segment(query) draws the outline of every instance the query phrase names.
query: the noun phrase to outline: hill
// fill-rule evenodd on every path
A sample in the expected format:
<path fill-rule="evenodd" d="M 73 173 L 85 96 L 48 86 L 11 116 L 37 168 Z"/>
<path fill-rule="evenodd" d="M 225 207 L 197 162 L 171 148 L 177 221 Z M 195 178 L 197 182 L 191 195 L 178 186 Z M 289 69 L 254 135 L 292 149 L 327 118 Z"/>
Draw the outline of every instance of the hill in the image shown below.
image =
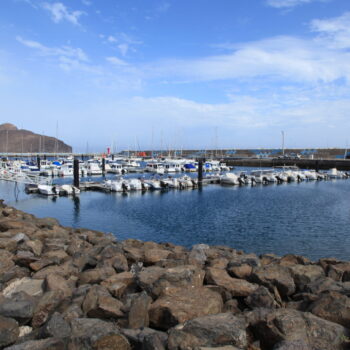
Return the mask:
<path fill-rule="evenodd" d="M 66 144 L 62 141 L 56 138 L 44 135 L 37 134 L 27 130 L 22 129 L 18 129 L 15 125 L 9 123 L 5 123 L 0 125 L 0 153 L 30 153 L 34 152 L 51 153 L 72 153 L 72 147 Z"/>

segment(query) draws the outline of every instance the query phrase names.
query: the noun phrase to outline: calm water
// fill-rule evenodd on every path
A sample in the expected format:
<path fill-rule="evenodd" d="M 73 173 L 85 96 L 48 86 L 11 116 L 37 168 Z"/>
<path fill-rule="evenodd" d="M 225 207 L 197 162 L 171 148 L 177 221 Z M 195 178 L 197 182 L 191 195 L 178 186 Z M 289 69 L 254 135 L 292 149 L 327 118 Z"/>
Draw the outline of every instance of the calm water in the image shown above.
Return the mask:
<path fill-rule="evenodd" d="M 249 252 L 262 253 L 272 252 L 281 255 L 289 253 L 301 254 L 314 259 L 331 256 L 350 260 L 350 180 L 335 180 L 324 182 L 310 182 L 250 187 L 222 187 L 218 185 L 209 185 L 200 190 L 190 190 L 161 192 L 133 193 L 125 195 L 113 193 L 84 192 L 76 199 L 62 197 L 55 199 L 43 197 L 39 195 L 26 195 L 22 189 L 15 200 L 14 184 L 0 181 L 0 197 L 5 199 L 8 204 L 41 217 L 47 216 L 56 217 L 64 226 L 84 227 L 113 233 L 120 239 L 133 238 L 163 242 L 171 242 L 187 246 L 199 243 L 205 243 L 213 245 L 226 245 Z"/>

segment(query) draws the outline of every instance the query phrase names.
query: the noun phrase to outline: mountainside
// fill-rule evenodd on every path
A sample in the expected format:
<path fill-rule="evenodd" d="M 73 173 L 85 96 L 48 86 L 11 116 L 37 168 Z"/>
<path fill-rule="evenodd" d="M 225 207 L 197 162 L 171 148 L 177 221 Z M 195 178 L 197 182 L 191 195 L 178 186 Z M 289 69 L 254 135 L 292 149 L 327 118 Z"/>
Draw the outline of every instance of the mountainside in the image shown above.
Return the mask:
<path fill-rule="evenodd" d="M 37 134 L 27 130 L 19 129 L 13 124 L 6 123 L 0 125 L 0 153 L 27 153 L 31 152 L 54 153 L 72 153 L 72 147 L 66 144 L 62 141 L 53 137 Z"/>

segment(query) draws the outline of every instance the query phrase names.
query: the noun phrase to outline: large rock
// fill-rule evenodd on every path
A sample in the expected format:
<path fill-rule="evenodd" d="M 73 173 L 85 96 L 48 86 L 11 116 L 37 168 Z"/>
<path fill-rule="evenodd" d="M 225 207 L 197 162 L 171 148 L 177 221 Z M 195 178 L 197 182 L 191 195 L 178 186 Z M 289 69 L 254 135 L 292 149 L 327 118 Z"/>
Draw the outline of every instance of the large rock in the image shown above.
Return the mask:
<path fill-rule="evenodd" d="M 350 328 L 350 299 L 346 296 L 336 292 L 331 291 L 327 293 L 321 294 L 319 298 L 311 304 L 308 310 L 314 314 L 319 317 L 342 325 L 345 327 Z"/>
<path fill-rule="evenodd" d="M 66 279 L 61 276 L 57 274 L 51 274 L 47 276 L 45 280 L 45 286 L 47 291 L 57 291 L 61 292 L 62 296 L 62 298 L 70 298 L 72 295 L 72 291 Z"/>
<path fill-rule="evenodd" d="M 50 291 L 45 293 L 40 299 L 38 303 L 35 308 L 32 320 L 32 327 L 37 328 L 44 324 L 54 312 L 61 302 L 63 298 L 62 293 L 58 291 Z"/>
<path fill-rule="evenodd" d="M 32 340 L 24 342 L 20 344 L 11 346 L 6 348 L 6 350 L 64 350 L 66 349 L 66 345 L 64 341 L 65 340 L 54 338 L 47 338 L 49 339 L 36 340 Z"/>
<path fill-rule="evenodd" d="M 178 324 L 197 317 L 207 315 L 221 313 L 223 306 L 223 302 L 220 294 L 214 292 L 204 287 L 191 287 L 189 288 L 169 288 L 164 295 L 160 297 L 151 305 L 149 314 L 150 316 L 150 324 L 159 329 L 168 329 Z"/>
<path fill-rule="evenodd" d="M 295 341 L 302 341 L 312 349 L 333 350 L 343 350 L 345 345 L 345 341 L 348 335 L 348 330 L 342 326 L 332 322 L 322 319 L 307 312 L 301 312 L 290 309 L 279 309 L 275 310 L 267 309 L 255 309 L 248 317 L 250 320 L 250 325 L 255 335 L 260 341 L 263 348 L 272 349 L 279 344 L 284 341 L 290 342 Z"/>
<path fill-rule="evenodd" d="M 57 312 L 55 312 L 50 319 L 44 326 L 42 331 L 45 337 L 61 338 L 62 339 L 67 338 L 70 336 L 71 332 L 71 328 L 68 322 L 66 322 L 62 316 L 62 315 Z"/>
<path fill-rule="evenodd" d="M 5 298 L 0 301 L 0 315 L 16 319 L 20 324 L 24 324 L 28 322 L 32 318 L 36 304 L 36 300 L 32 297 L 23 292 L 18 293 L 14 294 L 9 298 Z"/>
<path fill-rule="evenodd" d="M 295 292 L 295 283 L 290 271 L 287 267 L 279 265 L 267 265 L 262 267 L 253 269 L 251 280 L 256 283 L 261 284 L 273 291 L 276 286 L 280 294 L 283 297 L 289 296 Z"/>
<path fill-rule="evenodd" d="M 99 350 L 107 350 L 109 347 L 102 347 L 104 343 L 110 344 L 111 338 L 116 345 L 113 346 L 121 346 L 119 347 L 111 347 L 110 350 L 117 349 L 121 349 L 126 350 L 130 349 L 128 341 L 121 335 L 117 327 L 112 323 L 92 318 L 78 318 L 71 321 L 71 329 L 72 333 L 71 338 L 69 345 L 69 350 L 78 350 L 82 349 L 87 350 L 96 350 L 96 346 L 99 346 Z M 119 337 L 110 337 L 114 335 Z"/>
<path fill-rule="evenodd" d="M 244 280 L 230 277 L 226 271 L 221 269 L 213 268 L 208 268 L 206 272 L 206 280 L 208 284 L 212 284 L 221 287 L 230 292 L 233 297 L 245 297 L 249 295 L 259 287 L 257 285 L 250 283 Z"/>
<path fill-rule="evenodd" d="M 32 296 L 41 296 L 43 293 L 43 280 L 35 279 L 33 279 L 26 277 L 23 278 L 15 280 L 8 285 L 2 292 L 2 294 L 6 297 L 10 297 L 14 294 L 20 292 L 24 292 L 29 295 Z"/>
<path fill-rule="evenodd" d="M 117 298 L 121 298 L 124 294 L 125 292 L 130 291 L 134 289 L 135 280 L 135 276 L 130 272 L 120 272 L 122 273 L 115 274 L 101 282 L 101 285 L 108 289 L 108 290 L 111 294 Z"/>
<path fill-rule="evenodd" d="M 240 349 L 246 349 L 247 345 L 247 341 L 246 326 L 244 318 L 237 317 L 229 313 L 224 313 L 215 315 L 207 316 L 196 318 L 174 328 L 169 331 L 169 337 L 168 346 L 169 350 L 180 350 L 193 349 L 202 346 L 215 346 L 233 345 Z"/>
<path fill-rule="evenodd" d="M 327 272 L 327 276 L 334 279 L 336 281 L 344 281 L 342 282 L 350 281 L 350 262 L 341 262 L 343 263 L 332 264 L 328 265 Z"/>
<path fill-rule="evenodd" d="M 119 318 L 124 316 L 124 314 L 121 310 L 123 305 L 120 301 L 110 296 L 109 292 L 105 288 L 101 286 L 96 285 L 91 287 L 84 300 L 82 307 L 87 316 L 95 318 Z"/>
<path fill-rule="evenodd" d="M 303 291 L 306 285 L 326 276 L 323 270 L 320 266 L 316 265 L 303 265 L 297 264 L 299 265 L 293 265 L 289 266 L 291 273 L 298 291 Z"/>
<path fill-rule="evenodd" d="M 148 313 L 149 307 L 152 301 L 152 299 L 148 296 L 146 292 L 141 292 L 136 298 L 132 300 L 130 310 L 128 316 L 128 324 L 130 328 L 135 328 L 148 327 L 149 323 L 149 317 Z"/>
<path fill-rule="evenodd" d="M 111 267 L 102 267 L 104 268 L 99 268 L 95 269 L 87 270 L 81 273 L 79 279 L 79 283 L 80 285 L 85 284 L 92 284 L 99 283 L 108 278 L 111 276 L 116 274 L 116 271 Z"/>
<path fill-rule="evenodd" d="M 11 344 L 15 343 L 19 335 L 19 330 L 18 323 L 13 319 L 0 316 L 0 348 L 2 348 Z"/>
<path fill-rule="evenodd" d="M 152 265 L 160 261 L 167 259 L 171 252 L 168 250 L 156 248 L 152 249 L 145 249 L 144 256 L 144 263 L 147 265 Z"/>
<path fill-rule="evenodd" d="M 128 340 L 133 349 L 152 350 L 167 350 L 167 343 L 168 337 L 166 333 L 149 328 L 144 327 L 137 329 L 121 329 L 121 332 Z"/>
<path fill-rule="evenodd" d="M 245 303 L 252 309 L 257 308 L 274 308 L 278 307 L 278 303 L 275 300 L 273 296 L 269 291 L 268 289 L 262 286 L 258 286 L 260 287 L 258 288 L 253 292 L 245 299 Z"/>

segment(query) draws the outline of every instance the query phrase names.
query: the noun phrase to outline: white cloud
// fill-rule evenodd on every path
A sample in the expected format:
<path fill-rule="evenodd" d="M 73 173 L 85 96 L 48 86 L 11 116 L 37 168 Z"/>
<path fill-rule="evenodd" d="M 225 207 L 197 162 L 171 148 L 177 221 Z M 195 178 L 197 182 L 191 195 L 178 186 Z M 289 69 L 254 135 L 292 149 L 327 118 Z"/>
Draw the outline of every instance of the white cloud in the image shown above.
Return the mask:
<path fill-rule="evenodd" d="M 300 5 L 307 4 L 314 2 L 321 2 L 332 1 L 330 0 L 268 0 L 266 1 L 267 5 L 268 5 L 275 8 L 292 8 Z"/>
<path fill-rule="evenodd" d="M 311 22 L 311 28 L 314 32 L 318 32 L 321 36 L 322 42 L 326 44 L 332 48 L 339 48 L 341 49 L 350 48 L 350 12 L 346 12 L 341 16 L 329 19 L 316 19 Z"/>
<path fill-rule="evenodd" d="M 36 41 L 28 40 L 24 39 L 18 35 L 16 38 L 18 42 L 29 48 L 34 49 L 42 56 L 52 57 L 58 60 L 58 63 L 61 68 L 65 70 L 70 70 L 75 69 L 96 71 L 90 67 L 87 64 L 89 60 L 85 52 L 80 48 L 74 48 L 69 46 L 55 47 L 48 47 Z"/>
<path fill-rule="evenodd" d="M 91 6 L 92 5 L 92 1 L 88 0 L 81 0 L 84 5 L 87 6 Z"/>
<path fill-rule="evenodd" d="M 129 64 L 123 60 L 120 59 L 116 57 L 107 57 L 106 60 L 111 63 L 118 66 L 125 66 Z"/>
<path fill-rule="evenodd" d="M 120 52 L 123 56 L 127 56 L 126 55 L 128 52 L 129 48 L 129 44 L 125 43 L 121 44 L 120 44 L 117 46 Z"/>
<path fill-rule="evenodd" d="M 56 23 L 58 23 L 65 20 L 75 25 L 79 25 L 79 18 L 86 12 L 80 11 L 70 11 L 64 4 L 60 2 L 50 3 L 46 2 L 42 3 L 42 8 L 48 11 L 51 15 L 52 20 Z"/>

